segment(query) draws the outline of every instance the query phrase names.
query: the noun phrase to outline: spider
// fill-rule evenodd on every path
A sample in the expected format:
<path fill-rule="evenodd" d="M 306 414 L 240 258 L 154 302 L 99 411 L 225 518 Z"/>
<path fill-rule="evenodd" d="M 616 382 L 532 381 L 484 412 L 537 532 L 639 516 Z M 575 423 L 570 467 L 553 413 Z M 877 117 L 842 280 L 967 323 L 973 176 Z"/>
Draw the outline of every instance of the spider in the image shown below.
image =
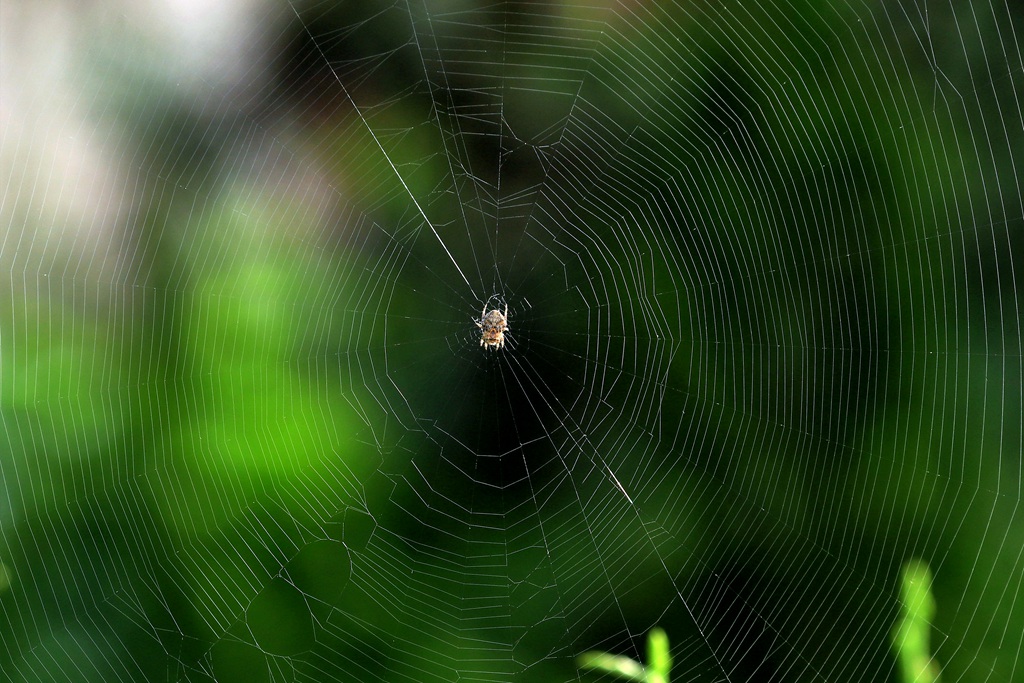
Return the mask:
<path fill-rule="evenodd" d="M 507 303 L 503 313 L 497 309 L 493 309 L 487 313 L 486 303 L 481 314 L 481 319 L 475 323 L 482 331 L 481 336 L 480 345 L 486 348 L 495 349 L 503 348 L 505 341 L 505 333 L 509 328 L 507 314 L 508 310 Z"/>

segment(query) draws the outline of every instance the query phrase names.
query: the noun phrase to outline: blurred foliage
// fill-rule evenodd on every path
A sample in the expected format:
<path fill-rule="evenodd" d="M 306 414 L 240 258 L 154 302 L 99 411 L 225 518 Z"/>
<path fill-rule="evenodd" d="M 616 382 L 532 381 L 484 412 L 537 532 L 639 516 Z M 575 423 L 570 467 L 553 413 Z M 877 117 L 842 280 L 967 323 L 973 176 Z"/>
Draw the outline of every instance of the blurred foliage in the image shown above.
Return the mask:
<path fill-rule="evenodd" d="M 947 681 L 1006 680 L 1019 669 L 1022 609 L 999 588 L 1020 581 L 1020 395 L 1019 314 L 1013 273 L 1020 273 L 1014 153 L 976 154 L 1022 87 L 1009 57 L 988 74 L 984 47 L 999 36 L 986 23 L 962 58 L 940 49 L 935 62 L 885 63 L 884 58 L 918 54 L 917 34 L 885 12 L 806 1 L 743 10 L 683 3 L 624 3 L 621 16 L 599 4 L 447 3 L 461 17 L 389 3 L 292 3 L 253 18 L 251 83 L 183 83 L 148 32 L 95 10 L 66 43 L 49 27 L 43 55 L 70 53 L 65 100 L 44 101 L 29 144 L 8 155 L 2 261 L 9 291 L 0 303 L 0 639 L 0 670 L 12 680 L 298 680 L 340 670 L 355 680 L 450 680 L 469 669 L 482 680 L 575 680 L 579 643 L 598 648 L 585 667 L 640 676 L 637 659 L 606 654 L 634 647 L 622 634 L 667 629 L 650 631 L 647 676 L 709 671 L 709 652 L 728 652 L 733 680 L 787 680 L 800 667 L 851 679 L 861 670 L 897 673 L 885 634 L 902 609 L 894 641 L 905 681 L 922 656 L 941 659 Z M 24 161 L 77 135 L 121 178 L 108 226 L 101 207 L 65 208 L 81 178 L 46 186 L 68 162 Z M 482 303 L 463 290 L 463 276 L 481 299 L 495 294 L 511 302 L 510 358 L 480 360 L 472 321 Z M 936 38 L 970 20 L 963 8 L 931 12 Z M 899 600 L 889 600 L 890 576 L 910 552 L 928 559 L 905 567 Z"/>
<path fill-rule="evenodd" d="M 580 669 L 611 673 L 622 678 L 643 683 L 668 683 L 672 662 L 667 634 L 662 629 L 656 628 L 649 631 L 647 645 L 647 659 L 648 665 L 644 666 L 630 658 L 597 651 L 585 653 L 577 658 Z"/>

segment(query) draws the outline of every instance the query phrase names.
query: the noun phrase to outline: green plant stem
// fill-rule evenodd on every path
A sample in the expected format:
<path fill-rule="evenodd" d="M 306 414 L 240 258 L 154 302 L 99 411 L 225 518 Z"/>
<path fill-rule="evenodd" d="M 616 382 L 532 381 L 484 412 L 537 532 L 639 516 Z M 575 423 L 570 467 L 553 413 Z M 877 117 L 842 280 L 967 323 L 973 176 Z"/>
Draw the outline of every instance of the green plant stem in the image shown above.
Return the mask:
<path fill-rule="evenodd" d="M 931 621 L 935 613 L 935 601 L 931 591 L 932 576 L 928 564 L 919 560 L 911 560 L 903 565 L 901 577 L 901 616 L 892 633 L 892 642 L 901 673 L 901 680 L 905 683 L 939 683 L 939 669 L 931 654 L 930 643 Z"/>

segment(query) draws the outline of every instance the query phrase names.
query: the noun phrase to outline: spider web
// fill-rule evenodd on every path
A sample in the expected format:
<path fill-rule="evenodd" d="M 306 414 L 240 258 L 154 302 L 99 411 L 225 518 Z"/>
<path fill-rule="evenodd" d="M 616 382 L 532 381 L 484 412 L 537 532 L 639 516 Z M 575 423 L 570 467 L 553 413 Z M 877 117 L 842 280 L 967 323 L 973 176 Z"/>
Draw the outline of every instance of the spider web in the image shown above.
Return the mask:
<path fill-rule="evenodd" d="M 0 270 L 7 295 L 0 297 L 0 679 L 16 681 L 612 681 L 577 668 L 576 655 L 596 648 L 642 660 L 646 632 L 661 625 L 672 643 L 673 681 L 899 680 L 890 636 L 899 614 L 898 569 L 910 557 L 927 560 L 936 578 L 932 649 L 944 681 L 1011 681 L 1022 675 L 1022 403 L 1020 299 L 1024 69 L 1020 10 L 1011 3 L 635 2 L 232 2 L 216 3 L 4 3 L 0 8 Z M 477 320 L 508 306 L 505 348 L 482 349 Z"/>

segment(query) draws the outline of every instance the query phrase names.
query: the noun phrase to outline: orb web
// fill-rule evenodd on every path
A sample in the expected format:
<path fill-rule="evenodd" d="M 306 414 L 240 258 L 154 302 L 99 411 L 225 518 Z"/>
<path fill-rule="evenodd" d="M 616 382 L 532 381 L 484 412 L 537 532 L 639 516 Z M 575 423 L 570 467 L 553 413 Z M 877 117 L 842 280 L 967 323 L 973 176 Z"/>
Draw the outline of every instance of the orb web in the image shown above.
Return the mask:
<path fill-rule="evenodd" d="M 945 681 L 1005 681 L 1020 675 L 1022 611 L 1020 234 L 1024 72 L 1019 14 L 1008 3 L 624 2 L 324 2 L 126 3 L 6 3 L 0 10 L 0 218 L 2 435 L 0 439 L 0 669 L 12 680 L 519 681 L 612 680 L 578 668 L 576 656 L 596 649 L 643 660 L 648 630 L 666 629 L 679 681 L 900 680 L 892 646 L 902 562 L 921 557 L 935 575 L 931 646 Z M 503 347 L 481 347 L 481 312 L 508 309 Z"/>

